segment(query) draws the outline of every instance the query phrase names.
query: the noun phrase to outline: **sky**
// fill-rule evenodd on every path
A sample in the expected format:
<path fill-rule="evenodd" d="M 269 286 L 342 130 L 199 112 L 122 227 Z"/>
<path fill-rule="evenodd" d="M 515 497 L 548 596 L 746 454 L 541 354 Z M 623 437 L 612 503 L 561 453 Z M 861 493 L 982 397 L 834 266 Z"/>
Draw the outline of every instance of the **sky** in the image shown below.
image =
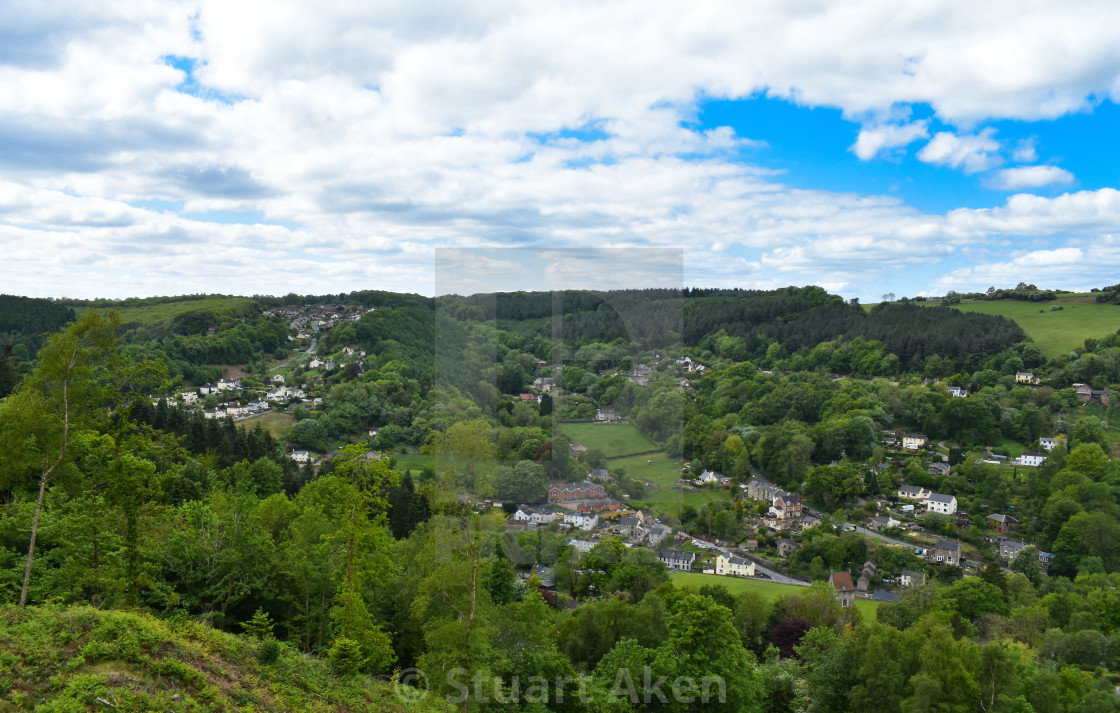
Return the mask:
<path fill-rule="evenodd" d="M 601 288 L 685 285 L 761 289 L 810 284 L 865 301 L 1034 283 L 1040 287 L 1082 290 L 1120 282 L 1120 6 L 1114 2 L 796 0 L 682 4 L 618 1 L 548 3 L 496 0 L 253 2 L 3 0 L 0 4 L 0 293 L 87 298 L 200 293 L 244 294 L 331 293 L 376 289 L 434 294 L 563 286 Z M 440 254 L 460 256 L 461 275 L 437 269 Z"/>

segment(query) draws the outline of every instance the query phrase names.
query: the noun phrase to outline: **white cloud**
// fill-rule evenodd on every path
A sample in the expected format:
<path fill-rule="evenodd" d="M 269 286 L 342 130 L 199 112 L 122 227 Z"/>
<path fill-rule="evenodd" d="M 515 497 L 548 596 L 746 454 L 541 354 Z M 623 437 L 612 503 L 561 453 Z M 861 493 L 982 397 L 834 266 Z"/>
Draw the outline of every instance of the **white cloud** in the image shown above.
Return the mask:
<path fill-rule="evenodd" d="M 988 188 L 1010 191 L 1033 188 L 1039 188 L 1054 185 L 1064 185 L 1072 183 L 1074 179 L 1073 174 L 1066 170 L 1056 166 L 1048 165 L 1044 166 L 1028 166 L 1003 169 L 995 173 L 985 184 Z"/>
<path fill-rule="evenodd" d="M 1012 160 L 1018 163 L 1032 163 L 1038 160 L 1035 143 L 1033 139 L 1018 141 L 1012 153 Z"/>
<path fill-rule="evenodd" d="M 928 138 L 928 122 L 923 120 L 907 124 L 895 125 L 881 125 L 870 128 L 862 128 L 855 143 L 850 149 L 862 160 L 867 162 L 884 150 L 906 146 L 919 139 Z"/>
<path fill-rule="evenodd" d="M 916 154 L 922 162 L 962 169 L 967 173 L 973 173 L 989 169 L 999 164 L 1000 159 L 997 153 L 1000 147 L 999 142 L 992 138 L 995 132 L 989 128 L 975 135 L 957 135 L 951 132 L 939 132 Z"/>

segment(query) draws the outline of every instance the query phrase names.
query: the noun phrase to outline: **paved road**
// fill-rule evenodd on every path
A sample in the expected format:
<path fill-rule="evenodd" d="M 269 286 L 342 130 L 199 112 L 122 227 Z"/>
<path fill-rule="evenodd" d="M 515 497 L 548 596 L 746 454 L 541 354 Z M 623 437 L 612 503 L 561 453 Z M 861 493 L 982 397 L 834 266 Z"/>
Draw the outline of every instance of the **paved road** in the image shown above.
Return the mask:
<path fill-rule="evenodd" d="M 294 357 L 286 361 L 271 368 L 269 371 L 277 371 L 287 366 L 297 359 Z M 306 350 L 305 355 L 309 355 L 314 354 L 317 347 L 317 339 L 313 338 L 310 347 Z M 298 360 L 302 360 L 304 357 L 300 356 Z"/>
<path fill-rule="evenodd" d="M 896 539 L 895 539 L 878 532 L 870 530 L 855 524 L 855 531 L 859 533 L 891 544 L 912 548 L 916 546 Z M 844 523 L 843 526 L 851 526 L 851 523 Z"/>
<path fill-rule="evenodd" d="M 778 583 L 795 585 L 800 586 L 809 586 L 809 583 L 801 580 L 791 578 L 759 563 L 755 560 L 750 560 L 755 563 L 756 571 L 766 575 L 773 581 Z M 725 554 L 729 552 L 730 548 L 718 546 L 711 542 L 708 542 L 699 538 L 691 538 L 699 542 L 704 547 L 709 550 L 713 548 L 717 549 Z"/>

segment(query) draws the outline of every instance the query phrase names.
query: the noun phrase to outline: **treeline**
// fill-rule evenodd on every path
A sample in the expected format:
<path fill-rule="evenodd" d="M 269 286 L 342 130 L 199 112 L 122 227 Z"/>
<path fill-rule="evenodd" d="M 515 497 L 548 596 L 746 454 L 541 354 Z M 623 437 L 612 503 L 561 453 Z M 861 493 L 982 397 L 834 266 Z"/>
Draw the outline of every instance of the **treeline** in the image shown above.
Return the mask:
<path fill-rule="evenodd" d="M 1120 304 L 1120 284 L 1105 287 L 1099 290 L 1094 290 L 1096 293 L 1096 302 L 1101 303 Z"/>
<path fill-rule="evenodd" d="M 57 331 L 76 318 L 75 310 L 64 303 L 47 299 L 0 294 L 0 347 L 23 344 L 30 353 L 35 353 L 43 343 L 44 336 Z"/>
<path fill-rule="evenodd" d="M 990 287 L 984 292 L 962 293 L 950 291 L 942 298 L 941 303 L 945 305 L 959 304 L 962 299 L 966 299 L 986 301 L 1005 300 L 1038 301 L 1047 301 L 1056 299 L 1057 295 L 1068 292 L 1064 290 L 1040 289 L 1035 285 L 1021 282 L 1014 288 L 1000 288 Z"/>

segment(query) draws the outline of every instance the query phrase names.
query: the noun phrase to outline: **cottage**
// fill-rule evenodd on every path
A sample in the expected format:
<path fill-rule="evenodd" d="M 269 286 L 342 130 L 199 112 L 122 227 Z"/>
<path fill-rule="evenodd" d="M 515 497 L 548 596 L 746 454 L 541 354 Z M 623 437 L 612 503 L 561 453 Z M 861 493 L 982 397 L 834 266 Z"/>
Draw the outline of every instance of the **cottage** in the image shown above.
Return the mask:
<path fill-rule="evenodd" d="M 902 447 L 911 450 L 916 450 L 921 448 L 928 443 L 928 439 L 926 435 L 922 434 L 916 434 L 904 433 L 902 436 Z"/>
<path fill-rule="evenodd" d="M 672 528 L 667 525 L 659 523 L 655 523 L 650 528 L 647 538 L 650 544 L 655 545 L 660 543 L 665 539 L 670 536 L 672 532 Z"/>
<path fill-rule="evenodd" d="M 924 586 L 926 579 L 926 575 L 924 571 L 903 569 L 899 581 L 902 586 L 907 588 Z"/>
<path fill-rule="evenodd" d="M 620 417 L 613 408 L 602 408 L 597 410 L 595 420 L 602 422 L 612 422 L 620 420 Z"/>
<path fill-rule="evenodd" d="M 782 491 L 779 487 L 761 478 L 757 478 L 751 480 L 746 487 L 746 492 L 748 497 L 754 500 L 764 501 L 771 504 Z"/>
<path fill-rule="evenodd" d="M 962 566 L 962 551 L 960 543 L 956 541 L 944 539 L 939 539 L 930 554 L 931 560 L 940 563 L 957 566 Z"/>
<path fill-rule="evenodd" d="M 794 551 L 801 548 L 800 544 L 789 538 L 783 538 L 778 541 L 776 548 L 776 551 L 779 557 L 787 558 L 791 556 Z"/>
<path fill-rule="evenodd" d="M 1015 377 L 1016 384 L 1038 385 L 1040 382 L 1040 377 L 1030 372 L 1016 372 Z"/>
<path fill-rule="evenodd" d="M 986 517 L 987 524 L 990 528 L 1001 534 L 1019 525 L 1019 521 L 1015 518 L 1009 515 L 1001 514 L 993 514 Z"/>
<path fill-rule="evenodd" d="M 701 485 L 714 484 L 719 484 L 722 476 L 719 474 L 709 470 L 710 471 L 704 471 L 699 477 L 696 482 Z"/>
<path fill-rule="evenodd" d="M 293 451 L 291 455 L 291 459 L 296 462 L 301 464 L 309 462 L 310 458 L 309 452 L 304 450 L 300 450 L 296 451 Z"/>
<path fill-rule="evenodd" d="M 1014 540 L 1009 538 L 1001 538 L 999 541 L 999 556 L 1002 561 L 1009 562 L 1026 546 L 1023 542 Z"/>
<path fill-rule="evenodd" d="M 868 523 L 869 529 L 881 532 L 889 528 L 901 526 L 901 521 L 894 518 L 889 514 L 883 515 L 878 515 L 870 519 Z"/>
<path fill-rule="evenodd" d="M 949 476 L 951 469 L 949 463 L 941 461 L 943 462 L 936 462 L 929 464 L 928 471 L 931 475 L 940 476 Z"/>
<path fill-rule="evenodd" d="M 644 531 L 637 517 L 631 516 L 622 516 L 617 523 L 616 528 L 620 535 L 624 537 L 641 537 Z"/>
<path fill-rule="evenodd" d="M 968 391 L 962 387 L 956 386 L 951 386 L 948 390 L 950 397 L 955 398 L 964 398 L 968 396 Z"/>
<path fill-rule="evenodd" d="M 904 485 L 899 488 L 897 497 L 901 499 L 913 500 L 923 502 L 927 500 L 933 492 L 921 486 Z"/>
<path fill-rule="evenodd" d="M 581 456 L 586 455 L 588 451 L 588 447 L 584 444 L 580 442 L 574 442 L 570 444 L 570 454 L 572 458 L 577 458 Z"/>
<path fill-rule="evenodd" d="M 671 570 L 687 571 L 691 570 L 696 557 L 695 553 L 689 551 L 685 551 L 670 549 L 654 549 L 656 557 Z"/>
<path fill-rule="evenodd" d="M 1048 457 L 1046 453 L 1034 452 L 1024 452 L 1017 461 L 1018 465 L 1033 467 L 1041 465 Z"/>
<path fill-rule="evenodd" d="M 1053 437 L 1040 437 L 1039 440 L 1041 446 L 1044 450 L 1048 452 L 1053 450 L 1057 444 L 1057 439 Z"/>
<path fill-rule="evenodd" d="M 829 584 L 834 588 L 837 597 L 842 607 L 850 607 L 854 604 L 855 594 L 855 588 L 852 582 L 850 572 L 833 572 L 829 578 Z"/>
<path fill-rule="evenodd" d="M 755 563 L 746 559 L 726 553 L 722 553 L 715 560 L 715 573 L 719 575 L 742 576 L 754 576 L 756 570 Z"/>

